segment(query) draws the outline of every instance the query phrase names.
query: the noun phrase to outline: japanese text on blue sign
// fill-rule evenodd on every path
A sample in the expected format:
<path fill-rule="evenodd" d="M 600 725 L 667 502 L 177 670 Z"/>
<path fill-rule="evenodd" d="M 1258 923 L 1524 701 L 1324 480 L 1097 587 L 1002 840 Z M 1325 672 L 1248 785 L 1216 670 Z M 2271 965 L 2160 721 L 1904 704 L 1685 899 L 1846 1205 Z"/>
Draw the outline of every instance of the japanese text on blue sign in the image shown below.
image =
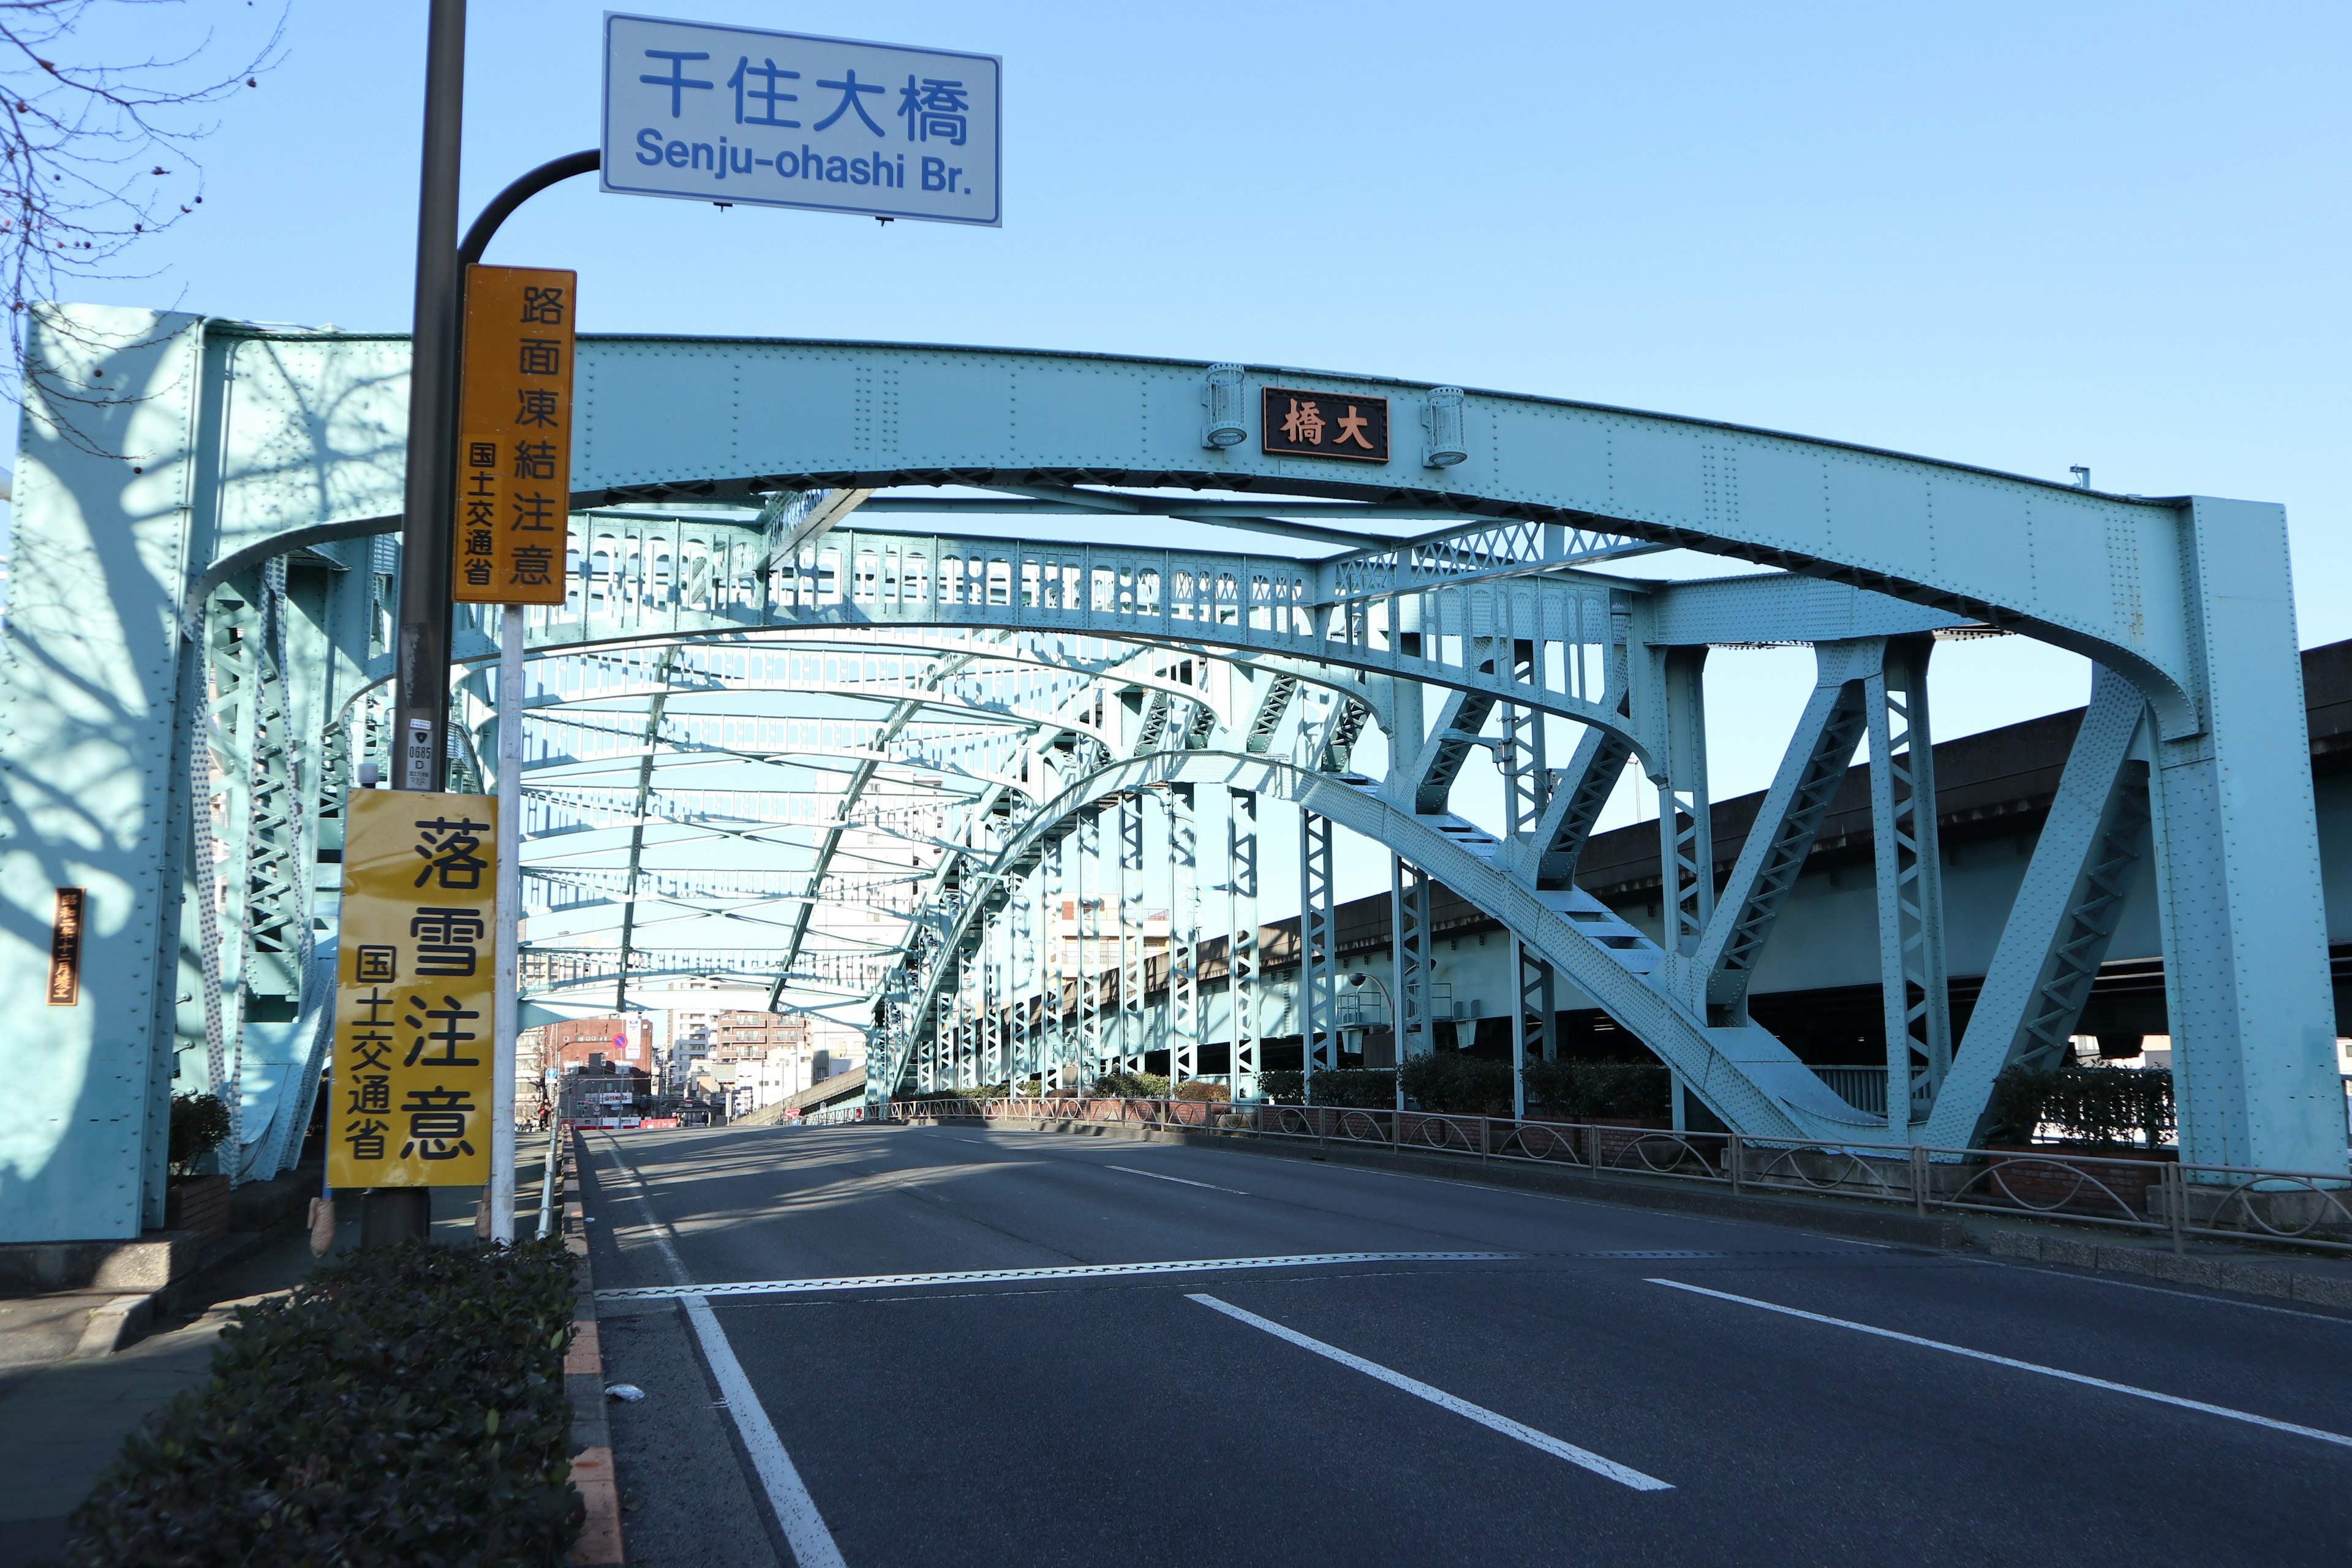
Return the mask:
<path fill-rule="evenodd" d="M 601 181 L 604 191 L 734 204 L 766 205 L 991 226 L 1001 225 L 1000 62 L 996 58 L 608 13 Z"/>

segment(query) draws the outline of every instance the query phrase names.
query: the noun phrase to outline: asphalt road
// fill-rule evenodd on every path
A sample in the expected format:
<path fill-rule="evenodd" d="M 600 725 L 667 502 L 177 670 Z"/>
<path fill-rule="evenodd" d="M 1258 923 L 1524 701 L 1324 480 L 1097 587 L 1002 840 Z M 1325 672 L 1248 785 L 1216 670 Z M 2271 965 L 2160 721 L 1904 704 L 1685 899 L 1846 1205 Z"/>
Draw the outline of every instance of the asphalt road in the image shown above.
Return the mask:
<path fill-rule="evenodd" d="M 599 1291 L 961 1272 L 982 1277 L 710 1298 L 699 1315 L 677 1295 L 604 1300 L 607 1376 L 645 1386 L 646 1401 L 612 1406 L 631 1563 L 644 1564 L 922 1564 L 1282 1563 L 2340 1564 L 2352 1559 L 2352 1317 L 1518 1191 L 1240 1152 L 1004 1131 L 850 1128 L 590 1135 L 589 1194 Z M 1003 1271 L 1332 1254 L 1469 1254 L 1476 1259 L 1342 1258 L 1286 1267 L 989 1278 Z"/>

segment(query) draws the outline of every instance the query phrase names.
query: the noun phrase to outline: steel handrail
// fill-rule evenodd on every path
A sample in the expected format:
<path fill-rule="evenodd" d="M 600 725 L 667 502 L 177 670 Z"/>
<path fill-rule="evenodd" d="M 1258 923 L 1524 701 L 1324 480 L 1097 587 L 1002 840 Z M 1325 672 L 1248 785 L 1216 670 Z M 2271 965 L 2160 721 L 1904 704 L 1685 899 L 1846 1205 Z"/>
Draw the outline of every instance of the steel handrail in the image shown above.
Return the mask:
<path fill-rule="evenodd" d="M 553 1198 L 558 1165 L 558 1155 L 563 1124 L 552 1121 L 549 1129 L 547 1152 L 542 1174 L 538 1224 L 536 1235 L 538 1239 L 544 1240 L 551 1235 L 553 1223 Z"/>
<path fill-rule="evenodd" d="M 2352 1254 L 2352 1175 L 2158 1159 L 2147 1154 L 2097 1154 L 2040 1149 L 2000 1150 L 1795 1139 L 1427 1111 L 1252 1102 L 1068 1099 L 948 1100 L 891 1102 L 888 1120 L 959 1119 L 1114 1122 L 1139 1128 L 1386 1147 L 1402 1151 L 1575 1168 L 1591 1173 L 1716 1184 L 1734 1192 L 1768 1191 L 1906 1205 L 1923 1215 L 1934 1210 L 2055 1219 L 2169 1236 L 2177 1251 L 2190 1236 Z M 2063 1172 L 2073 1184 L 2053 1194 L 2033 1193 L 2026 1166 Z M 2301 1195 L 2305 1216 L 2282 1223 L 2263 1201 Z M 2143 1214 L 2125 1193 L 2135 1184 L 2144 1195 L 2162 1192 L 2165 1215 Z M 2240 1226 L 2213 1224 L 2234 1211 Z"/>

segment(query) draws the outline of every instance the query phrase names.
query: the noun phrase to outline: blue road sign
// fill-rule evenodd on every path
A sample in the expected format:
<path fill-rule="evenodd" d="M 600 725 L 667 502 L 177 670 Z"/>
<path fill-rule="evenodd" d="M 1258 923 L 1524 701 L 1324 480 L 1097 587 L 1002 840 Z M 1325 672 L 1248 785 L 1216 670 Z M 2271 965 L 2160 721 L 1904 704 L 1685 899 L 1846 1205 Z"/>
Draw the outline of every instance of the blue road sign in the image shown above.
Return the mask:
<path fill-rule="evenodd" d="M 1001 226 L 1001 60 L 995 57 L 607 13 L 601 181 L 604 191 L 710 202 L 763 205 Z"/>

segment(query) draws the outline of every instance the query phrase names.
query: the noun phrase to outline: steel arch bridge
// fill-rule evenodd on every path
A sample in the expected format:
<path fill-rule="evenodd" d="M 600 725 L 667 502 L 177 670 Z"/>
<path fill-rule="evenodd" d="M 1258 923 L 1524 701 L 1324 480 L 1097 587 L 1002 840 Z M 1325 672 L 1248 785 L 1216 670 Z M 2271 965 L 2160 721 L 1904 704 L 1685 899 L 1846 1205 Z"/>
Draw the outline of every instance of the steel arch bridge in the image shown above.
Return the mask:
<path fill-rule="evenodd" d="M 582 340 L 567 603 L 529 616 L 532 694 L 520 716 L 493 710 L 487 623 L 461 622 L 454 776 L 476 782 L 501 722 L 520 722 L 526 749 L 527 995 L 546 1006 L 635 1005 L 660 977 L 757 978 L 775 1006 L 826 1012 L 869 1033 L 875 1090 L 1134 1062 L 1163 1049 L 1179 1076 L 1200 1069 L 1203 895 L 1221 917 L 1233 1077 L 1257 1069 L 1258 813 L 1272 800 L 1299 814 L 1299 1031 L 1308 1062 L 1335 1060 L 1334 831 L 1370 839 L 1391 858 L 1399 1040 L 1429 1047 L 1427 900 L 1433 879 L 1508 929 L 1523 1029 L 1580 995 L 1656 1054 L 1730 1128 L 1765 1137 L 1965 1142 L 2002 1066 L 2063 1047 L 2135 874 L 2157 888 L 2186 1152 L 2206 1162 L 2340 1171 L 2340 1100 L 2283 512 L 2259 502 L 2118 497 L 1840 444 L 1588 405 L 1255 366 L 927 346 L 638 337 Z M 406 341 L 73 306 L 35 322 L 3 646 L 0 994 L 18 1003 L 3 1051 L 21 1092 L 0 1116 L 0 1240 L 124 1237 L 162 1220 L 165 1100 L 173 1086 L 236 1085 L 244 1173 L 285 1166 L 315 1091 L 332 968 L 341 800 L 362 761 L 383 756 L 406 397 Z M 2094 701 L 1965 1032 L 1948 1018 L 1926 669 L 1937 636 L 2032 636 L 2095 661 Z M 1872 764 L 1876 912 L 1891 1085 L 1883 1118 L 1850 1105 L 1747 1014 L 1748 984 L 1845 769 L 1864 744 Z M 1818 676 L 1740 858 L 1719 880 L 1711 847 L 1701 673 L 1711 647 L 1811 645 Z M 1255 450 L 1244 413 L 1264 384 L 1390 399 L 1408 442 L 1386 466 L 1341 466 Z M 1656 793 L 1663 888 L 1660 930 L 1639 930 L 1575 887 L 1576 858 L 1602 805 L 1626 777 Z M 89 889 L 83 1003 L 41 1006 L 58 887 Z M 1727 579 L 1651 582 L 1603 564 L 1677 547 L 1762 567 Z M 1167 903 L 1166 1004 L 1146 1016 L 1141 915 L 1153 896 Z M 1456 813 L 1454 782 L 1483 746 L 1502 785 L 1495 821 Z M 1222 792 L 1225 852 L 1202 870 L 1194 808 Z M 1076 964 L 1060 937 L 1065 892 L 1082 929 Z M 1171 518 L 1206 544 L 1143 542 Z"/>

